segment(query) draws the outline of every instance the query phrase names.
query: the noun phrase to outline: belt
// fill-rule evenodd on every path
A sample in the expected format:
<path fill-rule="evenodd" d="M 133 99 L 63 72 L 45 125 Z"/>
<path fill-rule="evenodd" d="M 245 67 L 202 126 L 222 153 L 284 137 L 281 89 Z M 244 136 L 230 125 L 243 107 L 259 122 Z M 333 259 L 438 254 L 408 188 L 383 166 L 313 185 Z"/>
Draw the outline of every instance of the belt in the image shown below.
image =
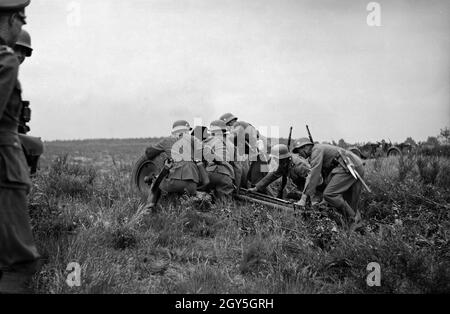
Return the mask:
<path fill-rule="evenodd" d="M 17 133 L 12 133 L 8 134 L 4 132 L 0 132 L 0 146 L 12 146 L 20 148 L 21 147 L 21 143 L 20 141 Z"/>

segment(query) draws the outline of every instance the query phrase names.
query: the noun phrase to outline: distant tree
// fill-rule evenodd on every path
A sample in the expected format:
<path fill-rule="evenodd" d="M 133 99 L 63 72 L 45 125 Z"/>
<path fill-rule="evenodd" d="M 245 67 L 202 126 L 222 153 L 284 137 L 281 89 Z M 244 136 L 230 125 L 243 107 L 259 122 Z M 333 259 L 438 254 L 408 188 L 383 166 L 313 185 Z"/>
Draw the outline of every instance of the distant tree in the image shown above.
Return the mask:
<path fill-rule="evenodd" d="M 343 148 L 347 148 L 348 146 L 348 145 L 345 141 L 344 139 L 340 139 L 338 142 L 338 146 Z"/>
<path fill-rule="evenodd" d="M 450 129 L 448 127 L 444 127 L 446 128 L 440 130 L 440 134 L 439 136 L 442 140 L 445 144 L 450 143 Z"/>
<path fill-rule="evenodd" d="M 333 140 L 332 143 L 332 145 L 337 146 L 339 145 Z"/>
<path fill-rule="evenodd" d="M 426 144 L 430 145 L 437 146 L 439 145 L 439 141 L 437 137 L 433 136 L 432 137 L 428 137 L 426 143 Z"/>
<path fill-rule="evenodd" d="M 413 137 L 408 137 L 405 141 L 404 143 L 407 144 L 409 144 L 413 146 L 416 146 L 417 144 L 414 139 L 411 138 Z"/>

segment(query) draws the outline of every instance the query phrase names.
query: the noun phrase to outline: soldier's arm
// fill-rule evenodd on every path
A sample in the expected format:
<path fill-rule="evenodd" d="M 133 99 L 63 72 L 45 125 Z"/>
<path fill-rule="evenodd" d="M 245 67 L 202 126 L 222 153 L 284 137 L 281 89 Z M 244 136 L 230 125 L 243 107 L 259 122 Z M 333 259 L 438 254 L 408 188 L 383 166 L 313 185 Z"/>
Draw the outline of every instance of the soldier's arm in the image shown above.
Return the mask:
<path fill-rule="evenodd" d="M 279 168 L 276 171 L 268 173 L 263 179 L 256 184 L 256 188 L 259 192 L 260 191 L 264 189 L 269 185 L 281 177 L 282 177 L 282 173 Z"/>
<path fill-rule="evenodd" d="M 314 150 L 311 156 L 310 165 L 311 165 L 311 169 L 309 174 L 306 180 L 305 186 L 304 193 L 312 197 L 315 194 L 316 188 L 319 184 L 321 180 L 321 174 L 323 162 L 323 151 L 321 150 Z"/>
<path fill-rule="evenodd" d="M 307 178 L 309 175 L 311 171 L 311 168 L 309 164 L 302 162 L 301 162 L 295 166 L 293 170 L 295 173 L 295 175 L 300 177 Z"/>
<path fill-rule="evenodd" d="M 0 48 L 0 120 L 2 117 L 5 109 L 8 103 L 15 86 L 17 80 L 18 70 L 18 59 L 14 56 L 12 51 L 8 50 L 10 48 Z"/>
<path fill-rule="evenodd" d="M 146 149 L 145 154 L 149 160 L 151 160 L 155 158 L 165 151 L 166 151 L 166 142 L 168 142 L 164 139 L 156 144 L 151 146 Z"/>

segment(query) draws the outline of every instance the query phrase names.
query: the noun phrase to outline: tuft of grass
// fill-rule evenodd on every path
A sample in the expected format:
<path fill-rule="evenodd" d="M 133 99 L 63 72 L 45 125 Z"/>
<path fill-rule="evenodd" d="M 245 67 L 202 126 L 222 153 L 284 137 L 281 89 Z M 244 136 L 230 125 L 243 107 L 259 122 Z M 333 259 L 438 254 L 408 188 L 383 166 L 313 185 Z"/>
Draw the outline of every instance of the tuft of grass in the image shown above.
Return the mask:
<path fill-rule="evenodd" d="M 271 247 L 271 243 L 267 239 L 263 239 L 260 237 L 256 237 L 250 241 L 247 246 L 244 250 L 240 266 L 240 270 L 243 274 L 247 273 L 258 272 L 264 270 L 268 266 L 271 255 L 273 252 L 273 247 Z"/>
<path fill-rule="evenodd" d="M 179 294 L 208 294 L 227 293 L 229 290 L 230 281 L 221 269 L 207 265 L 200 265 L 193 270 L 189 273 L 187 278 L 182 281 L 175 286 L 172 292 Z"/>
<path fill-rule="evenodd" d="M 398 179 L 400 182 L 404 182 L 407 176 L 411 173 L 415 166 L 415 161 L 411 154 L 406 156 L 401 155 L 399 159 L 398 174 Z"/>
<path fill-rule="evenodd" d="M 133 230 L 122 226 L 115 229 L 111 234 L 111 239 L 112 247 L 115 249 L 120 249 L 122 250 L 128 248 L 135 248 L 138 241 L 136 232 Z"/>
<path fill-rule="evenodd" d="M 432 157 L 434 158 L 429 158 L 419 157 L 417 160 L 417 164 L 420 176 L 424 184 L 435 184 L 437 180 L 438 175 L 440 171 L 440 163 L 438 158 Z"/>

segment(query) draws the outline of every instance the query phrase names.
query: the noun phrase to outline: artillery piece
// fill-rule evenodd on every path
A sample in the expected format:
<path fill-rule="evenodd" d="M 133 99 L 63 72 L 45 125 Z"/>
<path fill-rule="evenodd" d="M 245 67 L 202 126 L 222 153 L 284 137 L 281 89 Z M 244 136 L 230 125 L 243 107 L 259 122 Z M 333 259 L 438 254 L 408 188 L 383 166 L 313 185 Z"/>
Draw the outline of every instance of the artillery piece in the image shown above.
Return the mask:
<path fill-rule="evenodd" d="M 349 148 L 350 152 L 351 151 L 363 159 L 370 159 L 380 157 L 385 157 L 400 156 L 409 153 L 412 149 L 412 145 L 408 143 L 402 143 L 394 146 L 391 142 L 387 143 L 386 141 L 382 140 L 381 142 L 373 143 L 367 143 L 363 145 L 355 146 Z"/>

